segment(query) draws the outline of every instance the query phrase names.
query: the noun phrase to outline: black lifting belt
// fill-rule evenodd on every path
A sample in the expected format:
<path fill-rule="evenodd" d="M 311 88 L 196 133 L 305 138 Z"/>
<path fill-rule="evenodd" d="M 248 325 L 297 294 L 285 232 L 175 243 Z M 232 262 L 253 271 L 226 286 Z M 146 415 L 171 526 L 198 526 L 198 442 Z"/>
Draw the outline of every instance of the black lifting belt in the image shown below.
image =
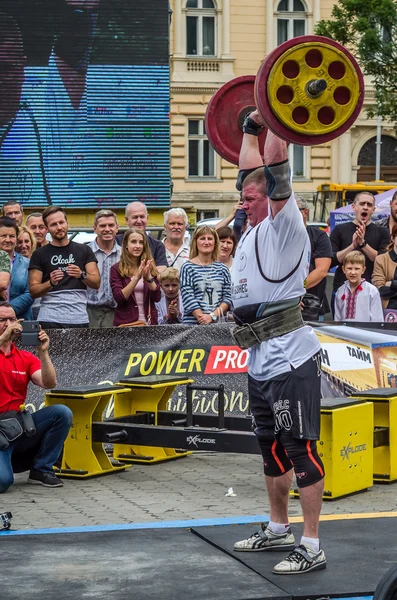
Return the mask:
<path fill-rule="evenodd" d="M 252 309 L 257 308 L 256 315 L 262 305 L 252 305 L 235 310 L 234 314 L 236 321 L 241 323 L 245 321 L 243 325 L 238 326 L 232 331 L 232 335 L 237 345 L 243 349 L 247 349 L 260 343 L 286 334 L 296 330 L 304 326 L 300 304 L 300 298 L 276 303 L 269 303 L 266 310 L 262 312 L 269 315 L 252 321 Z M 251 314 L 243 314 L 246 308 Z"/>

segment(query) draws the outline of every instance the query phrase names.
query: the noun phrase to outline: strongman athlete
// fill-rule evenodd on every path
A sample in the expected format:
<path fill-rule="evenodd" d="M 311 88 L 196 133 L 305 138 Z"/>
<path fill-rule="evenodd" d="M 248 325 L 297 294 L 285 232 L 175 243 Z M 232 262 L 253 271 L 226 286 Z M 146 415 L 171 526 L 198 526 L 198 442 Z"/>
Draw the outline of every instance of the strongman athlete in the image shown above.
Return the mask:
<path fill-rule="evenodd" d="M 243 207 L 247 214 L 249 226 L 238 245 L 232 271 L 232 296 L 237 327 L 234 332 L 236 342 L 242 347 L 249 348 L 248 377 L 249 396 L 254 429 L 263 457 L 264 470 L 270 506 L 270 523 L 261 525 L 258 532 L 234 545 L 235 551 L 291 550 L 290 554 L 273 568 L 275 574 L 295 574 L 326 568 L 326 558 L 319 541 L 318 528 L 322 500 L 324 469 L 316 448 L 320 427 L 320 345 L 312 328 L 302 323 L 300 299 L 305 293 L 304 282 L 309 272 L 310 254 L 310 242 L 292 191 L 286 143 L 269 132 L 265 144 L 265 167 L 260 154 L 257 136 L 264 124 L 257 110 L 246 118 L 239 163 L 238 189 L 242 189 Z M 288 497 L 294 469 L 304 517 L 304 531 L 300 543 L 296 544 L 288 520 Z"/>

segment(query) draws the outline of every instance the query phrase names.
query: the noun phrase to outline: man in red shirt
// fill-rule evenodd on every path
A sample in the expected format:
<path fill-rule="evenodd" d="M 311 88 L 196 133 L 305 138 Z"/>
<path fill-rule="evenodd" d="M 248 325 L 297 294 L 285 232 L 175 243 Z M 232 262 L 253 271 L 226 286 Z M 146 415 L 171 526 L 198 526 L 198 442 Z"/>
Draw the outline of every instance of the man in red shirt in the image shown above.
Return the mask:
<path fill-rule="evenodd" d="M 0 493 L 5 493 L 14 481 L 13 473 L 30 470 L 28 482 L 49 487 L 63 487 L 63 482 L 54 475 L 53 467 L 61 452 L 72 422 L 72 412 L 64 405 L 56 405 L 49 407 L 45 407 L 32 414 L 37 433 L 29 437 L 23 435 L 10 444 L 8 448 L 0 451 Z M 0 415 L 9 411 L 19 410 L 20 405 L 25 403 L 26 399 L 28 383 L 31 382 L 46 389 L 56 387 L 56 373 L 48 353 L 49 337 L 42 329 L 39 333 L 40 345 L 37 349 L 39 358 L 31 353 L 17 348 L 12 341 L 22 332 L 21 322 L 16 319 L 14 310 L 8 302 L 0 302 Z"/>

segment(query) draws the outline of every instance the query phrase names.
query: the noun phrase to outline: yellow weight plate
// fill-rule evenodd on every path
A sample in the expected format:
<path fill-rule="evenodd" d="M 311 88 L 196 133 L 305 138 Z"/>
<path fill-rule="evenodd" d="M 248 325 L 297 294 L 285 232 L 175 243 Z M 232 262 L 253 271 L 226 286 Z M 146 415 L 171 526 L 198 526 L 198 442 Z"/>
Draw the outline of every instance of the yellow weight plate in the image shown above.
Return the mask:
<path fill-rule="evenodd" d="M 271 69 L 267 84 L 267 91 L 270 107 L 277 119 L 287 127 L 295 132 L 307 135 L 322 135 L 336 130 L 344 124 L 351 116 L 357 105 L 361 92 L 357 71 L 347 56 L 336 48 L 327 44 L 309 42 L 294 46 L 282 54 Z M 320 79 L 326 80 L 327 88 L 316 97 L 311 96 L 307 90 L 308 83 Z"/>

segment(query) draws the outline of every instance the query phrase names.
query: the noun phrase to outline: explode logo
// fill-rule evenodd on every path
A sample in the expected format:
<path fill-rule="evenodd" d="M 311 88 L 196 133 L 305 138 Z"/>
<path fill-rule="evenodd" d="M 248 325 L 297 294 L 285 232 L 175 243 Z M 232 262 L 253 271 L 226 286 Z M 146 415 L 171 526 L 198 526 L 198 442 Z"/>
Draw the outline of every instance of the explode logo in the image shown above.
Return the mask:
<path fill-rule="evenodd" d="M 344 461 L 346 459 L 350 460 L 350 455 L 353 454 L 366 451 L 367 449 L 365 444 L 358 445 L 354 447 L 352 445 L 350 441 L 347 446 L 343 446 L 343 447 L 340 451 L 340 455 Z"/>
<path fill-rule="evenodd" d="M 197 449 L 198 447 L 198 443 L 203 444 L 215 444 L 216 440 L 212 438 L 207 438 L 201 439 L 201 435 L 197 435 L 193 436 L 188 436 L 187 439 L 187 444 L 190 445 L 194 445 Z"/>

